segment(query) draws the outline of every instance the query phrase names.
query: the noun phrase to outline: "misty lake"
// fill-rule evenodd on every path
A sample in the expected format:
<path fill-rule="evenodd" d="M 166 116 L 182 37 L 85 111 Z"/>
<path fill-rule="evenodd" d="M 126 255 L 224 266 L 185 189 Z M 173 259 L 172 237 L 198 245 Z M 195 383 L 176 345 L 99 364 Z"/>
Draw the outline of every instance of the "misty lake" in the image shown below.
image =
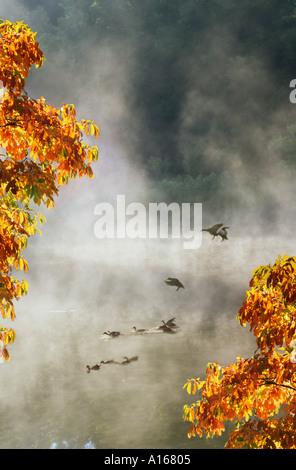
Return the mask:
<path fill-rule="evenodd" d="M 46 245 L 29 251 L 30 272 L 28 276 L 29 294 L 16 305 L 17 317 L 13 325 L 18 339 L 9 349 L 11 361 L 1 365 L 2 385 L 0 393 L 2 424 L 0 448 L 22 448 L 173 449 L 222 448 L 227 440 L 229 429 L 219 439 L 187 438 L 188 424 L 182 420 L 183 405 L 195 400 L 182 389 L 188 378 L 203 377 L 208 362 L 220 361 L 223 366 L 236 360 L 238 353 L 247 358 L 256 350 L 254 338 L 248 329 L 239 326 L 236 316 L 243 300 L 253 269 L 262 264 L 273 262 L 279 254 L 293 254 L 293 243 L 279 239 L 247 239 L 230 237 L 227 243 L 204 235 L 202 247 L 197 250 L 184 250 L 179 242 L 168 240 L 116 241 L 104 240 L 93 247 L 87 246 L 67 250 L 63 244 L 46 253 Z M 174 335 L 156 332 L 140 335 L 132 334 L 132 328 L 153 329 L 173 316 L 180 329 Z M 97 371 L 86 372 L 86 366 L 110 360 L 117 362 L 136 356 L 138 360 L 125 365 L 105 364 Z M 178 277 L 186 288 L 178 291 L 163 282 L 168 276 Z M 104 337 L 103 331 L 121 331 L 121 336 L 112 339 Z"/>
<path fill-rule="evenodd" d="M 232 364 L 238 356 L 251 357 L 256 349 L 255 339 L 248 325 L 243 329 L 236 318 L 246 294 L 253 271 L 259 266 L 273 263 L 279 255 L 295 255 L 296 104 L 291 102 L 291 80 L 295 79 L 295 2 L 251 2 L 77 1 L 1 0 L 2 18 L 28 24 L 45 54 L 45 63 L 26 77 L 26 94 L 18 96 L 16 87 L 11 101 L 6 101 L 11 117 L 2 110 L 3 145 L 0 160 L 22 155 L 17 143 L 23 138 L 24 159 L 38 157 L 36 140 L 42 147 L 42 166 L 57 148 L 57 164 L 67 156 L 71 141 L 75 152 L 68 157 L 71 164 L 77 156 L 74 126 L 64 140 L 51 123 L 57 122 L 54 109 L 38 104 L 40 95 L 51 108 L 73 103 L 78 121 L 90 120 L 100 127 L 99 141 L 87 133 L 85 144 L 98 146 L 100 158 L 97 165 L 92 164 L 95 178 L 78 178 L 59 188 L 55 211 L 32 205 L 41 180 L 28 177 L 32 207 L 44 214 L 48 222 L 41 227 L 42 234 L 30 238 L 24 256 L 29 265 L 28 273 L 13 272 L 14 277 L 27 280 L 29 286 L 28 295 L 15 303 L 16 321 L 1 320 L 1 326 L 15 328 L 16 342 L 8 347 L 10 362 L 0 363 L 1 383 L 0 397 L 1 411 L 0 449 L 223 449 L 234 423 L 226 424 L 226 431 L 213 439 L 187 437 L 189 423 L 183 421 L 183 406 L 199 400 L 182 389 L 188 378 L 204 378 L 208 362 Z M 105 221 L 98 218 L 106 207 L 117 207 L 106 218 L 106 227 L 114 214 L 108 232 L 115 233 L 113 223 L 131 216 L 130 204 L 140 204 L 153 210 L 162 203 L 201 204 L 203 213 L 196 211 L 199 239 L 201 228 L 224 222 L 229 227 L 228 240 L 213 239 L 207 232 L 202 232 L 202 245 L 196 249 L 184 249 L 183 239 L 98 239 Z M 36 101 L 33 109 L 48 109 L 48 118 L 34 117 L 22 128 L 27 111 L 26 95 Z M 156 328 L 172 317 L 179 328 L 174 334 L 165 334 Z M 4 85 L 11 71 L 19 76 L 10 83 L 22 83 L 15 63 L 7 68 L 2 64 Z M 22 51 L 32 43 L 23 40 L 19 49 L 12 45 L 6 50 L 19 61 Z M 1 191 L 17 195 L 14 179 L 8 183 L 5 169 Z M 169 277 L 178 278 L 186 287 L 177 291 L 163 282 Z M 155 212 L 151 211 L 150 234 L 157 228 Z M 107 330 L 120 332 L 119 337 L 109 338 L 103 334 Z M 150 330 L 144 334 L 134 334 L 133 327 Z M 54 139 L 66 142 L 66 154 Z M 101 364 L 100 370 L 86 370 L 96 364 Z M 133 220 L 130 228 L 139 228 Z"/>

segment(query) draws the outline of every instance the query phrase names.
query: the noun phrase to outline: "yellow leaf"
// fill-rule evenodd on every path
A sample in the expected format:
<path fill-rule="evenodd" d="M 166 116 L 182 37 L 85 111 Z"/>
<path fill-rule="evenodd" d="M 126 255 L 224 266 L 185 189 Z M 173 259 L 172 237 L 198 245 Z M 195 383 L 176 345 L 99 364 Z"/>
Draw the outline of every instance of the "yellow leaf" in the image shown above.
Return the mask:
<path fill-rule="evenodd" d="M 26 294 L 28 291 L 28 285 L 27 281 L 23 280 L 22 283 L 21 288 L 22 286 L 22 292 Z"/>
<path fill-rule="evenodd" d="M 28 268 L 28 264 L 26 260 L 24 259 L 23 258 L 24 269 L 23 267 L 25 274 L 27 272 Z"/>
<path fill-rule="evenodd" d="M 21 288 L 20 284 L 17 284 L 16 291 L 16 295 L 19 296 L 21 295 Z"/>
<path fill-rule="evenodd" d="M 8 306 L 6 308 L 6 317 L 9 318 L 11 314 L 12 308 L 12 307 L 9 303 Z"/>

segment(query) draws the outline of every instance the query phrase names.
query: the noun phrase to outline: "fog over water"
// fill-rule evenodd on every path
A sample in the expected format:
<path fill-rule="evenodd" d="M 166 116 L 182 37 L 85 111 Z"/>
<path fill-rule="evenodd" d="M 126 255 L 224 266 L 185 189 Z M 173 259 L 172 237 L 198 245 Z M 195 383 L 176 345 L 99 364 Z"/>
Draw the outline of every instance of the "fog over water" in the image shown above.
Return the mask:
<path fill-rule="evenodd" d="M 41 245 L 30 251 L 29 295 L 19 303 L 14 327 L 17 333 L 17 342 L 10 347 L 11 361 L 1 367 L 3 385 L 1 392 L 3 407 L 2 413 L 7 425 L 1 439 L 1 448 L 82 448 L 86 446 L 97 448 L 200 448 L 223 447 L 227 433 L 218 440 L 188 439 L 186 433 L 188 423 L 182 422 L 182 406 L 194 400 L 182 388 L 188 378 L 203 377 L 208 362 L 220 361 L 223 366 L 235 361 L 238 354 L 248 358 L 256 349 L 254 339 L 248 328 L 240 327 L 236 319 L 253 267 L 276 258 L 278 251 L 292 253 L 293 245 L 280 239 L 258 240 L 231 237 L 228 244 L 215 240 L 204 240 L 202 247 L 195 251 L 184 250 L 178 243 L 169 241 L 100 241 L 94 240 L 93 246 L 69 247 L 73 241 L 70 236 L 68 243 Z M 132 334 L 132 327 L 153 329 L 173 316 L 180 329 L 174 335 L 155 332 L 139 335 Z M 87 375 L 86 366 L 110 360 L 119 362 L 138 355 L 138 360 L 127 365 L 109 364 Z M 185 288 L 178 291 L 162 282 L 169 276 L 177 276 L 184 284 Z M 102 333 L 108 330 L 122 332 L 118 338 L 106 339 Z"/>
<path fill-rule="evenodd" d="M 229 241 L 222 242 L 204 232 L 201 248 L 185 251 L 182 240 L 162 239 L 97 239 L 93 231 L 97 217 L 93 210 L 100 201 L 115 204 L 118 193 L 126 196 L 128 202 L 161 202 L 162 194 L 157 192 L 134 152 L 133 140 L 141 117 L 130 98 L 129 76 L 136 64 L 133 45 L 126 48 L 111 43 L 89 53 L 89 68 L 86 73 L 76 65 L 64 70 L 62 61 L 57 56 L 55 69 L 47 61 L 40 71 L 34 71 L 28 85 L 29 93 L 37 97 L 44 95 L 53 106 L 63 102 L 75 103 L 78 118 L 95 119 L 100 128 L 101 135 L 98 142 L 100 159 L 94 166 L 94 180 L 74 180 L 60 191 L 55 212 L 41 209 L 48 221 L 41 227 L 43 236 L 31 238 L 25 255 L 30 269 L 25 278 L 29 284 L 29 294 L 16 304 L 16 319 L 13 325 L 18 339 L 9 349 L 11 361 L 0 366 L 2 385 L 0 395 L 2 421 L 6 424 L 1 431 L 0 448 L 202 448 L 223 447 L 227 439 L 227 432 L 219 439 L 187 439 L 188 423 L 183 422 L 183 405 L 195 401 L 182 388 L 188 378 L 204 377 L 207 363 L 220 361 L 223 366 L 235 361 L 237 355 L 251 356 L 256 349 L 254 338 L 247 328 L 240 327 L 236 318 L 254 269 L 260 265 L 274 262 L 278 255 L 294 255 L 294 182 L 278 162 L 275 152 L 271 148 L 269 165 L 254 168 L 243 153 L 230 155 L 228 165 L 237 177 L 226 190 L 236 203 L 223 203 L 209 211 L 207 204 L 203 204 L 203 227 L 222 222 L 229 227 Z M 193 83 L 198 66 L 194 60 L 189 69 L 188 90 L 179 137 L 181 147 L 183 140 L 192 139 L 197 110 L 209 105 L 221 113 L 222 118 L 228 114 L 227 103 L 207 102 Z M 152 329 L 174 316 L 179 329 L 175 334 L 165 334 L 154 331 L 141 335 L 132 334 L 132 327 Z M 270 127 L 255 130 L 253 148 L 263 146 L 265 132 L 271 133 L 281 115 L 279 108 L 269 119 Z M 113 359 L 116 363 L 138 355 L 138 360 L 126 365 L 110 364 L 88 374 L 85 367 Z M 202 143 L 214 165 L 218 142 L 213 131 L 212 138 Z M 168 277 L 177 277 L 186 287 L 177 291 L 163 282 Z M 18 1 L 4 2 L 9 20 L 16 13 Z M 119 337 L 110 339 L 103 336 L 106 330 L 122 332 Z M 254 129 L 249 129 L 245 140 L 249 139 Z"/>

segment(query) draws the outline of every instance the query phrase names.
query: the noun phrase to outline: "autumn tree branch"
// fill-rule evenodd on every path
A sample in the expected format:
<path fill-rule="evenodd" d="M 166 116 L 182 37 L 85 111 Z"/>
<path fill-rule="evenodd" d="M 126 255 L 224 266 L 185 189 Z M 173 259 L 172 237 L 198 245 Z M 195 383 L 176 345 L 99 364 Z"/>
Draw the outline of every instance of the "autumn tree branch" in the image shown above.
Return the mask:
<path fill-rule="evenodd" d="M 271 380 L 265 380 L 263 384 L 264 385 L 274 385 L 276 386 L 288 388 L 294 390 L 292 391 L 296 391 L 296 388 L 293 387 L 289 385 L 284 384 L 280 384 Z"/>

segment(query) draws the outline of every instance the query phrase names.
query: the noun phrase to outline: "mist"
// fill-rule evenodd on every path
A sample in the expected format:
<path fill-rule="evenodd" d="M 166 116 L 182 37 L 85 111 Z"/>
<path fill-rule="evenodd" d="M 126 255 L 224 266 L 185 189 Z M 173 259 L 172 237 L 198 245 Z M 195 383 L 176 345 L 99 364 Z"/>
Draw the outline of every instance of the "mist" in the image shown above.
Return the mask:
<path fill-rule="evenodd" d="M 144 18 L 135 14 L 122 17 L 117 2 L 113 3 L 130 34 L 124 38 L 103 39 L 98 45 L 87 31 L 81 29 L 75 57 L 68 56 L 66 49 L 49 50 L 42 69 L 32 71 L 27 87 L 29 95 L 38 98 L 43 95 L 51 105 L 58 106 L 63 102 L 75 104 L 78 119 L 94 119 L 100 128 L 99 147 L 100 160 L 94 166 L 94 179 L 74 180 L 59 191 L 54 212 L 41 209 L 48 221 L 41 227 L 42 235 L 31 238 L 25 256 L 29 264 L 29 272 L 25 277 L 29 284 L 29 294 L 16 305 L 16 319 L 13 325 L 18 339 L 9 349 L 11 361 L 1 367 L 3 385 L 1 389 L 2 419 L 6 424 L 1 436 L 0 448 L 182 448 L 222 448 L 227 440 L 228 429 L 220 439 L 187 439 L 188 423 L 182 422 L 183 405 L 195 400 L 182 389 L 188 378 L 204 377 L 207 363 L 220 361 L 223 366 L 234 361 L 238 354 L 249 358 L 256 349 L 254 338 L 247 328 L 240 327 L 236 318 L 254 269 L 274 261 L 280 253 L 294 256 L 294 174 L 283 166 L 276 149 L 269 144 L 289 112 L 293 118 L 294 110 L 286 100 L 256 120 L 256 114 L 276 80 L 270 70 L 261 70 L 255 50 L 253 60 L 246 62 L 238 57 L 233 62 L 227 62 L 232 46 L 229 31 L 212 29 L 190 54 L 180 60 L 179 67 L 186 70 L 186 84 L 176 132 L 171 143 L 184 167 L 196 177 L 199 173 L 225 175 L 220 197 L 204 201 L 193 198 L 191 202 L 203 202 L 203 228 L 221 222 L 230 227 L 227 241 L 223 243 L 204 232 L 202 246 L 195 250 L 184 250 L 182 239 L 97 239 L 94 232 L 96 204 L 105 201 L 115 205 L 117 194 L 125 194 L 127 201 L 146 204 L 167 200 L 163 188 L 154 182 L 145 165 L 145 145 L 151 137 L 151 127 L 145 134 L 143 109 L 135 96 L 133 77 L 139 67 L 139 44 L 134 40 Z M 43 38 L 46 14 L 24 7 L 25 2 L 2 1 L 2 18 L 24 21 Z M 140 335 L 132 334 L 132 327 L 154 329 L 173 316 L 180 329 L 174 334 L 152 333 Z M 137 355 L 138 360 L 127 365 L 109 364 L 87 374 L 86 367 L 111 359 L 118 362 Z M 251 95 L 249 115 L 237 115 L 232 102 L 248 100 Z M 179 278 L 186 288 L 177 291 L 163 282 L 169 277 Z M 109 339 L 102 333 L 109 330 L 121 331 L 120 337 Z M 196 161 L 188 155 L 198 145 L 201 158 Z M 222 91 L 214 80 L 219 76 L 218 85 L 227 84 L 228 88 Z M 55 20 L 55 11 L 53 7 L 46 13 Z M 65 36 L 75 33 L 65 25 Z M 229 141 L 229 128 L 233 133 L 233 140 Z M 152 147 L 157 152 L 157 138 Z"/>

